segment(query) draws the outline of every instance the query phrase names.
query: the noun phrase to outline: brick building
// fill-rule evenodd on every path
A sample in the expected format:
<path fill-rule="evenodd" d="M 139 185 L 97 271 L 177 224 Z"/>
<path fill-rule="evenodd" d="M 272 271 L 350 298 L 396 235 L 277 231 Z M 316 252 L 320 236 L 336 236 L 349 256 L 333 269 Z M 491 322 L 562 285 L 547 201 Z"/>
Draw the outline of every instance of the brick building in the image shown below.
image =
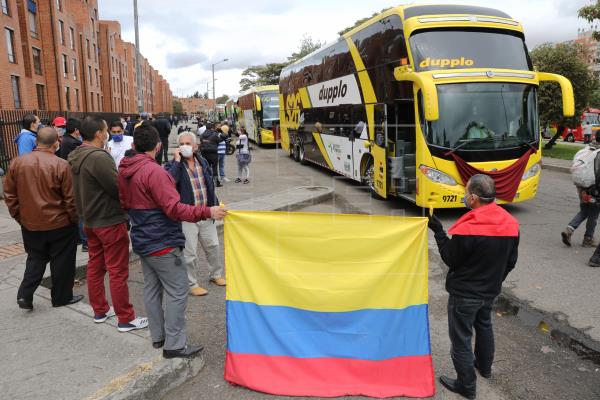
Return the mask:
<path fill-rule="evenodd" d="M 135 62 L 135 45 L 122 41 L 120 24 L 115 21 L 98 21 L 98 0 L 1 0 L 0 22 L 4 29 L 5 40 L 0 41 L 0 109 L 30 109 L 84 112 L 112 112 L 135 113 L 137 109 L 137 88 Z M 172 95 L 169 85 L 159 73 L 142 56 L 143 99 L 144 109 L 151 112 L 172 111 Z"/>
<path fill-rule="evenodd" d="M 183 112 L 188 114 L 195 113 L 208 113 L 213 111 L 215 107 L 215 102 L 213 99 L 195 98 L 175 98 L 182 103 Z"/>

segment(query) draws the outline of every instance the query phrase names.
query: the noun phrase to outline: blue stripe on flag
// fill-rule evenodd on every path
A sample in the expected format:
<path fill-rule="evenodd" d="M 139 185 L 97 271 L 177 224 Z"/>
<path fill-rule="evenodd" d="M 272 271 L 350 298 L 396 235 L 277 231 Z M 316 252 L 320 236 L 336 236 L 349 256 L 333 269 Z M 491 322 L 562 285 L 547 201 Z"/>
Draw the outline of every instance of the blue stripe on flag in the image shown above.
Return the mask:
<path fill-rule="evenodd" d="M 395 357 L 427 355 L 431 353 L 428 332 L 428 304 L 410 306 L 403 309 L 370 309 L 347 312 L 316 312 L 281 306 L 263 306 L 253 303 L 227 300 L 228 351 L 235 353 L 258 354 L 274 356 L 287 356 L 301 358 L 317 358 L 326 357 L 368 360 L 383 360 Z M 398 332 L 394 337 L 388 332 Z"/>

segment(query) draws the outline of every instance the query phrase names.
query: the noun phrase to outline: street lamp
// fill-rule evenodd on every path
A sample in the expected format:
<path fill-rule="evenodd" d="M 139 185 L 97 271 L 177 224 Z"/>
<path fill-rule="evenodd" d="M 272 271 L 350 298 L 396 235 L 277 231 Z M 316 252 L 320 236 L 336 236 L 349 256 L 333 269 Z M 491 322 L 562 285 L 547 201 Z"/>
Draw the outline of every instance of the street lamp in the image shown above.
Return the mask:
<path fill-rule="evenodd" d="M 135 56 L 136 70 L 137 92 L 138 108 L 138 113 L 142 113 L 144 110 L 143 94 L 142 83 L 141 68 L 140 63 L 140 46 L 139 37 L 138 14 L 138 9 L 137 0 L 133 0 L 134 12 L 135 39 L 136 54 Z"/>
<path fill-rule="evenodd" d="M 215 71 L 215 66 L 221 63 L 229 61 L 228 57 L 216 63 L 212 64 L 212 79 L 213 91 L 214 109 L 213 111 L 216 116 L 216 100 L 215 83 L 215 79 L 214 75 Z"/>

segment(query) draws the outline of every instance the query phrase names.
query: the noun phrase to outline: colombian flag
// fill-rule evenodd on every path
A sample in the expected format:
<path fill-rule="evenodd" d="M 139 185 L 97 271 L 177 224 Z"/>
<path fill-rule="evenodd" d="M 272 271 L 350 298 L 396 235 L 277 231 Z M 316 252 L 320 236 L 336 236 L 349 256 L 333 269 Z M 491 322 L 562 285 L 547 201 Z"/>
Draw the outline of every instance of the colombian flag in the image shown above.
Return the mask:
<path fill-rule="evenodd" d="M 397 396 L 428 397 L 435 395 L 435 386 L 428 327 L 428 287 L 427 220 L 423 218 L 271 212 L 234 212 L 229 213 L 225 221 L 225 259 L 228 280 L 226 300 L 228 343 L 224 378 L 229 382 L 263 392 L 280 395 L 333 397 L 347 395 L 362 395 L 381 398 Z"/>

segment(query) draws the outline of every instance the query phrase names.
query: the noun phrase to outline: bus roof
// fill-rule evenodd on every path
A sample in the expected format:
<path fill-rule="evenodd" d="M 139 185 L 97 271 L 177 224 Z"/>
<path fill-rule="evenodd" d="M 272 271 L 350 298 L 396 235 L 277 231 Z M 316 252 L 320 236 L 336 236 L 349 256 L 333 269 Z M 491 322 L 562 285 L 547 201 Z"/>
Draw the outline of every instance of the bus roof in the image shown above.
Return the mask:
<path fill-rule="evenodd" d="M 277 85 L 267 85 L 263 86 L 259 86 L 250 88 L 245 91 L 241 92 L 238 97 L 238 98 L 246 95 L 252 93 L 258 93 L 270 91 L 274 91 L 278 92 L 279 90 L 279 86 Z"/>

